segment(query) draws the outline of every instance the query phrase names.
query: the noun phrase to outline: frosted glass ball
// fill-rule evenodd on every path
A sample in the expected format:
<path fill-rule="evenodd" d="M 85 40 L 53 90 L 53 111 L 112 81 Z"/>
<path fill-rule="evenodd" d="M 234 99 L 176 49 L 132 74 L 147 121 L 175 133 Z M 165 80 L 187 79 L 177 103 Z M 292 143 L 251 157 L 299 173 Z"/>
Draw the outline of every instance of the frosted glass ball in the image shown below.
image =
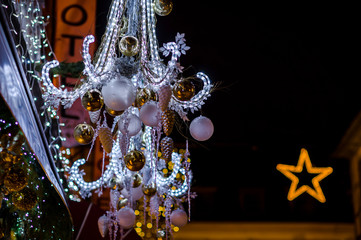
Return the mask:
<path fill-rule="evenodd" d="M 131 190 L 133 202 L 134 200 L 136 201 L 140 199 L 144 196 L 142 188 L 142 186 L 138 186 L 140 187 L 132 188 Z"/>
<path fill-rule="evenodd" d="M 135 100 L 135 88 L 129 79 L 119 74 L 116 74 L 114 79 L 107 83 L 102 89 L 102 94 L 104 101 L 105 105 L 109 108 L 115 111 L 122 111 L 126 109 L 130 106 L 132 105 Z"/>
<path fill-rule="evenodd" d="M 133 209 L 132 209 L 128 207 L 123 207 L 125 208 L 120 209 L 117 214 L 117 219 L 119 223 L 120 226 L 125 229 L 129 229 L 130 228 L 134 225 L 136 217 L 134 212 Z"/>
<path fill-rule="evenodd" d="M 212 121 L 208 118 L 203 116 L 199 116 L 192 121 L 189 128 L 190 130 L 191 136 L 195 139 L 199 141 L 205 141 L 209 139 L 213 134 L 214 130 L 214 127 Z"/>
<path fill-rule="evenodd" d="M 185 211 L 180 209 L 176 209 L 171 213 L 170 218 L 172 224 L 178 227 L 182 227 L 187 224 L 188 219 L 187 215 Z"/>
<path fill-rule="evenodd" d="M 121 133 L 125 135 L 128 131 L 128 135 L 130 136 L 134 136 L 141 130 L 142 124 L 142 123 L 138 116 L 134 115 L 136 114 L 131 114 L 123 115 L 121 116 L 119 121 L 118 123 L 118 127 L 121 132 Z M 126 128 L 126 121 L 128 125 Z"/>
<path fill-rule="evenodd" d="M 124 188 L 125 189 L 121 190 L 121 194 L 123 195 L 130 200 L 131 199 L 133 200 L 131 201 L 136 201 L 140 199 L 144 196 L 142 188 L 142 186 L 138 186 L 140 187 L 132 188 L 131 191 L 132 196 L 130 198 L 130 195 L 128 191 Z"/>
<path fill-rule="evenodd" d="M 140 110 L 140 112 L 139 116 L 142 122 L 146 125 L 152 127 L 157 127 L 161 117 L 161 111 L 157 103 L 153 101 L 148 101 L 150 102 L 145 103 Z"/>

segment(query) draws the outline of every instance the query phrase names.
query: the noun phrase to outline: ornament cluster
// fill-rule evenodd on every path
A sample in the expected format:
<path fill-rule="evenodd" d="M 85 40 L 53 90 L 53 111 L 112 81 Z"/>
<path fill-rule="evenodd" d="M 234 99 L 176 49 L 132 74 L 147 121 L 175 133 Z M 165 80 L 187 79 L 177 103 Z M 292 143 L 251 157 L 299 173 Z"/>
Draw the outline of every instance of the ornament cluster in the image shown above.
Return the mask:
<path fill-rule="evenodd" d="M 80 123 L 74 130 L 74 138 L 80 144 L 93 144 L 98 137 L 105 152 L 110 158 L 109 164 L 105 166 L 101 178 L 92 182 L 85 182 L 80 167 L 87 159 L 77 159 L 69 171 L 69 182 L 78 189 L 82 197 L 89 197 L 94 189 L 101 195 L 103 187 L 111 188 L 111 197 L 109 211 L 99 219 L 98 224 L 102 236 L 109 234 L 114 240 L 119 232 L 134 227 L 140 211 L 144 214 L 143 221 L 152 224 L 155 236 L 167 238 L 174 228 L 184 226 L 189 219 L 182 203 L 187 202 L 189 212 L 190 200 L 194 195 L 190 191 L 192 175 L 187 142 L 185 150 L 180 153 L 174 150 L 174 143 L 172 136 L 177 121 L 189 121 L 188 113 L 198 111 L 210 95 L 212 85 L 207 75 L 200 72 L 194 76 L 184 77 L 178 58 L 189 49 L 183 34 L 177 34 L 174 42 L 164 44 L 159 49 L 155 31 L 156 15 L 165 16 L 172 12 L 173 4 L 170 0 L 114 0 L 110 8 L 105 34 L 93 61 L 89 53 L 89 46 L 94 40 L 93 36 L 86 36 L 83 44 L 84 76 L 81 86 L 69 92 L 54 86 L 49 75 L 50 70 L 60 64 L 55 60 L 44 65 L 42 72 L 43 95 L 47 106 L 57 108 L 59 104 L 69 107 L 80 97 L 83 107 L 89 112 L 90 123 Z M 199 141 L 206 141 L 212 136 L 214 128 L 211 120 L 203 115 L 192 119 L 189 129 L 190 136 Z M 160 54 L 170 58 L 166 65 Z"/>

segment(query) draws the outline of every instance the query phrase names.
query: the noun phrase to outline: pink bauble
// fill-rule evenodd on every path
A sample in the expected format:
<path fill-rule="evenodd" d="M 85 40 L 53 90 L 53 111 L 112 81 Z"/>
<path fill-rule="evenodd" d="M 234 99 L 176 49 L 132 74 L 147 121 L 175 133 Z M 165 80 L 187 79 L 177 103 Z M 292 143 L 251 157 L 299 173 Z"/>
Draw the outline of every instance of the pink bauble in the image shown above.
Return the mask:
<path fill-rule="evenodd" d="M 117 214 L 117 219 L 120 226 L 125 229 L 129 229 L 130 228 L 134 225 L 136 217 L 133 209 L 132 209 L 128 207 L 124 207 L 119 210 Z"/>
<path fill-rule="evenodd" d="M 209 139 L 213 134 L 214 130 L 214 127 L 212 121 L 208 118 L 203 116 L 199 116 L 192 121 L 189 128 L 190 130 L 191 136 L 195 139 L 199 141 L 205 141 Z"/>
<path fill-rule="evenodd" d="M 182 227 L 187 224 L 188 220 L 188 217 L 185 211 L 180 209 L 176 209 L 171 213 L 170 218 L 172 224 L 178 227 Z"/>
<path fill-rule="evenodd" d="M 130 200 L 131 198 L 134 201 L 136 201 L 140 199 L 144 196 L 142 189 L 142 186 L 138 186 L 140 187 L 132 188 L 131 189 L 131 197 L 130 194 L 126 189 L 125 187 L 121 192 L 121 194 L 122 194 Z"/>
<path fill-rule="evenodd" d="M 140 110 L 140 112 L 139 117 L 144 124 L 151 127 L 157 127 L 161 117 L 161 111 L 157 103 L 153 101 L 148 101 L 150 102 L 145 103 Z"/>
<path fill-rule="evenodd" d="M 104 101 L 105 105 L 110 109 L 117 111 L 123 111 L 133 104 L 135 100 L 136 91 L 131 81 L 127 78 L 117 73 L 114 78 L 109 82 L 103 86 L 102 90 L 102 94 Z"/>
<path fill-rule="evenodd" d="M 120 118 L 118 124 L 119 130 L 125 135 L 127 132 L 129 136 L 134 136 L 141 130 L 142 124 L 142 123 L 138 116 L 134 115 L 136 114 L 129 114 L 125 115 L 123 114 Z M 128 126 L 126 127 L 125 128 L 125 124 L 127 121 Z"/>

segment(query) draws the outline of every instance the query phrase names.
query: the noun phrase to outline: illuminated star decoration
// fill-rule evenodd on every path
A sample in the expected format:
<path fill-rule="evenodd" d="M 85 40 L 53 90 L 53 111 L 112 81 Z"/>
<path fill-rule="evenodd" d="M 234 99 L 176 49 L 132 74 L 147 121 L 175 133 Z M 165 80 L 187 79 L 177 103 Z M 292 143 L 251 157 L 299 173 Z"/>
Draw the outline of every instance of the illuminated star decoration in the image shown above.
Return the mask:
<path fill-rule="evenodd" d="M 313 167 L 309 156 L 307 150 L 302 148 L 299 158 L 297 166 L 286 165 L 282 164 L 278 164 L 276 168 L 279 171 L 292 181 L 288 194 L 288 200 L 291 201 L 293 200 L 303 193 L 306 192 L 316 199 L 322 203 L 326 202 L 326 199 L 324 195 L 320 186 L 319 182 L 332 173 L 333 169 L 330 167 Z M 299 178 L 292 173 L 302 173 L 304 164 L 305 165 L 308 173 L 313 174 L 319 174 L 312 179 L 313 188 L 307 185 L 303 185 L 298 188 Z"/>

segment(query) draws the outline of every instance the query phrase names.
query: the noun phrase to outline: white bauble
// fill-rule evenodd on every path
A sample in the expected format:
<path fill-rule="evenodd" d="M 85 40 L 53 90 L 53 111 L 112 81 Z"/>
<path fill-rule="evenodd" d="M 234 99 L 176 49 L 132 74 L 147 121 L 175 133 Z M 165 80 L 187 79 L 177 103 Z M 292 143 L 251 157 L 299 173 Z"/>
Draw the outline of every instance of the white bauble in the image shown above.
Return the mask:
<path fill-rule="evenodd" d="M 125 229 L 129 229 L 130 228 L 134 225 L 136 217 L 133 209 L 132 209 L 128 207 L 124 207 L 119 210 L 117 214 L 117 219 L 120 226 Z"/>
<path fill-rule="evenodd" d="M 105 215 L 101 216 L 98 220 L 98 228 L 100 233 L 103 238 L 105 237 L 105 236 L 108 232 L 108 217 Z"/>
<path fill-rule="evenodd" d="M 209 139 L 213 134 L 214 130 L 214 127 L 212 121 L 208 118 L 203 116 L 199 116 L 192 121 L 189 128 L 190 129 L 190 133 L 194 139 L 198 140 L 199 141 L 205 141 Z"/>
<path fill-rule="evenodd" d="M 144 104 L 140 110 L 140 112 L 139 116 L 142 122 L 146 125 L 152 127 L 157 127 L 161 117 L 161 111 L 157 103 L 153 101 L 148 101 L 148 102 Z"/>
<path fill-rule="evenodd" d="M 130 196 L 129 192 L 124 188 L 121 192 L 122 196 L 123 195 L 130 200 L 131 199 L 133 200 L 131 201 L 136 201 L 142 198 L 144 195 L 142 188 L 142 186 L 140 186 L 136 188 L 131 188 L 131 195 L 133 196 Z"/>
<path fill-rule="evenodd" d="M 170 220 L 172 224 L 178 227 L 182 227 L 187 224 L 188 220 L 188 217 L 185 211 L 180 209 L 177 209 L 173 211 L 170 216 Z"/>
<path fill-rule="evenodd" d="M 128 131 L 128 135 L 130 136 L 134 136 L 141 130 L 142 124 L 141 119 L 140 121 L 139 117 L 134 114 L 130 113 L 131 114 L 122 115 L 119 120 L 118 124 L 119 130 L 125 135 Z M 126 129 L 125 124 L 125 123 L 128 122 L 128 125 Z"/>
<path fill-rule="evenodd" d="M 133 201 L 136 201 L 142 198 L 144 195 L 142 188 L 142 186 L 140 186 L 136 188 L 132 188 L 131 191 Z"/>
<path fill-rule="evenodd" d="M 115 111 L 122 111 L 128 108 L 135 100 L 135 88 L 132 83 L 129 79 L 119 74 L 116 74 L 114 79 L 107 83 L 102 89 L 102 94 L 104 101 L 105 105 L 109 108 Z"/>

